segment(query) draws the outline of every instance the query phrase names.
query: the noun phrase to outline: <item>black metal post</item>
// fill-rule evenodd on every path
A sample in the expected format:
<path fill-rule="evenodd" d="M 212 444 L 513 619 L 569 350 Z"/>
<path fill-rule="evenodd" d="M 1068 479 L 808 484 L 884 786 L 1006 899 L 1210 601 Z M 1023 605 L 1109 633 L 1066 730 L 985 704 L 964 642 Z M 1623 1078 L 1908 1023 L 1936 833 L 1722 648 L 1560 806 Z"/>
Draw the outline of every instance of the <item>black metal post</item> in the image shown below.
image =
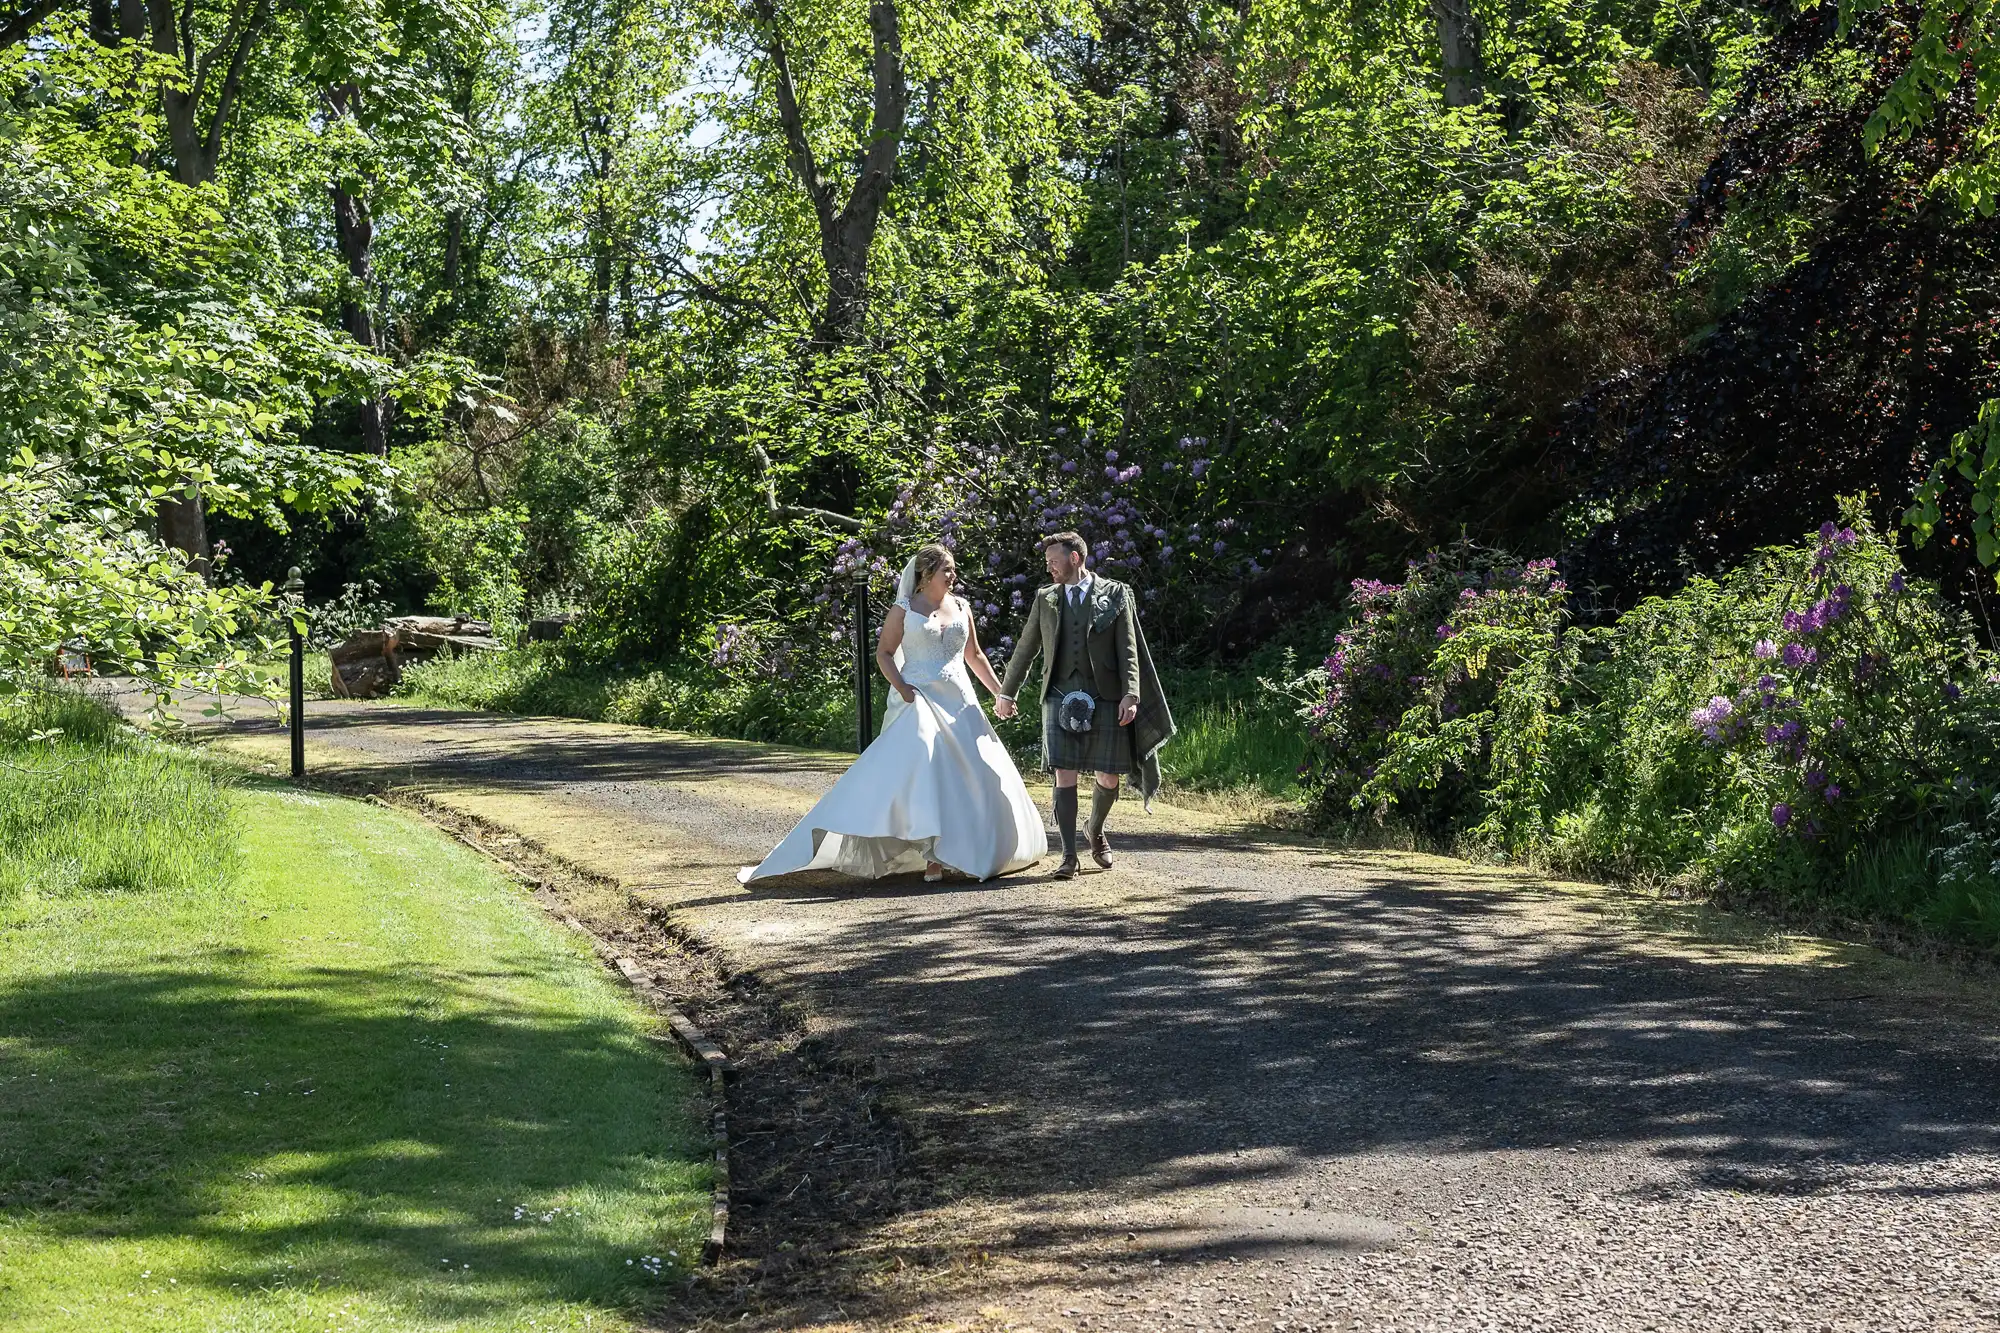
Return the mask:
<path fill-rule="evenodd" d="M 868 579 L 864 576 L 855 580 L 852 601 L 854 627 L 853 642 L 855 678 L 854 682 L 857 711 L 857 752 L 864 751 L 872 740 L 873 728 L 872 705 L 872 655 L 869 650 L 869 614 Z"/>
<path fill-rule="evenodd" d="M 290 716 L 291 776 L 295 780 L 305 777 L 304 741 L 304 639 L 299 626 L 300 603 L 303 587 L 299 568 L 290 569 L 285 589 L 287 595 L 287 620 L 290 630 Z"/>

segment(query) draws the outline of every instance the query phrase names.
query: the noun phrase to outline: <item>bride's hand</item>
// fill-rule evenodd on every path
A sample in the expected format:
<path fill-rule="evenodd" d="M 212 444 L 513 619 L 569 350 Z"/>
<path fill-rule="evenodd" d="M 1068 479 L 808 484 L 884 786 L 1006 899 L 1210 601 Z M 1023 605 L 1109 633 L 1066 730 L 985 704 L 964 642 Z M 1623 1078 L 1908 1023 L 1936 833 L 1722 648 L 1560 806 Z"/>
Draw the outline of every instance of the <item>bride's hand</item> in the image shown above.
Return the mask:
<path fill-rule="evenodd" d="M 914 687 L 906 683 L 898 682 L 893 686 L 905 704 L 913 704 L 917 693 Z"/>

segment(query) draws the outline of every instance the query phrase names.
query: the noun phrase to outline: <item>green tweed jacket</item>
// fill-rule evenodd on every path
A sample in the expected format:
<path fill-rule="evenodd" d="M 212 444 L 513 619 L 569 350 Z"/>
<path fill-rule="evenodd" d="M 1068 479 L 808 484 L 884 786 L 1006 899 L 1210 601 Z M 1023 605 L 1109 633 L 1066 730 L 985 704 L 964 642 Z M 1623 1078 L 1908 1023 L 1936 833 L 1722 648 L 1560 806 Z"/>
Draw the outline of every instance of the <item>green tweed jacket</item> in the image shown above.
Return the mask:
<path fill-rule="evenodd" d="M 1085 645 L 1092 692 L 1101 700 L 1112 701 L 1141 693 L 1138 645 L 1132 593 L 1127 585 L 1095 575 L 1090 590 L 1090 627 Z M 1037 591 L 1018 640 L 1010 657 L 1001 693 L 1014 698 L 1037 656 L 1042 663 L 1042 689 L 1045 694 L 1054 684 L 1064 585 L 1050 584 Z"/>

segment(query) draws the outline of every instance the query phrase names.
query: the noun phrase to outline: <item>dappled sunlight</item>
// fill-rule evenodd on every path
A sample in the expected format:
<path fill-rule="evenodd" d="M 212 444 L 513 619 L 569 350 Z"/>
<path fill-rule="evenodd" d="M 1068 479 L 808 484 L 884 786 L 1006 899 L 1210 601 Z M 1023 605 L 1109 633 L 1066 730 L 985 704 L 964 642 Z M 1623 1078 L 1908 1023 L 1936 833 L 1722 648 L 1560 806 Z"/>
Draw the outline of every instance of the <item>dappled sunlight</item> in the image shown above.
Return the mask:
<path fill-rule="evenodd" d="M 1633 942 L 1584 918 L 1529 912 L 1503 894 L 1374 875 L 1250 892 L 1192 878 L 1174 891 L 1106 905 L 1059 901 L 1026 886 L 1012 894 L 893 895 L 879 887 L 864 895 L 875 910 L 821 914 L 774 935 L 741 925 L 779 953 L 797 935 L 805 951 L 783 963 L 836 996 L 867 995 L 869 1011 L 854 1016 L 909 1060 L 953 1067 L 955 1081 L 998 1091 L 1014 1080 L 1025 1051 L 1034 1051 L 1034 1086 L 1016 1106 L 1014 1130 L 1108 1187 L 1174 1161 L 1204 1180 L 1273 1170 L 1257 1157 L 1214 1158 L 1218 1150 L 1340 1155 L 1409 1145 L 1474 1151 L 1538 1145 L 1632 1144 L 1667 1161 L 1761 1164 L 1787 1170 L 1993 1147 L 2000 1068 L 1990 1055 L 1941 1088 L 1918 1056 L 1881 1031 L 1827 1028 L 1795 972 L 1769 964 L 1660 968 Z M 1366 1105 L 1403 1107 L 1393 1119 L 1357 1111 Z M 746 908 L 705 908 L 739 920 Z M 825 900 L 798 895 L 794 910 Z"/>
<path fill-rule="evenodd" d="M 690 1230 L 704 1204 L 705 1168 L 655 1155 L 666 1108 L 643 1100 L 661 1095 L 657 1051 L 621 1022 L 560 1017 L 550 1006 L 498 1007 L 490 990 L 411 969 L 328 969 L 293 985 L 236 989 L 228 974 L 173 971 L 87 973 L 29 980 L 1 990 L 0 1098 L 6 1101 L 4 1204 L 15 1244 L 90 1236 L 102 1246 L 189 1237 L 202 1242 L 199 1264 L 173 1270 L 178 1284 L 281 1289 L 292 1282 L 370 1290 L 414 1287 L 424 1317 L 454 1319 L 509 1310 L 523 1300 L 637 1299 L 641 1288 L 625 1261 L 659 1249 L 658 1233 L 629 1233 L 628 1217 L 673 1200 L 672 1230 Z M 632 1108 L 604 1104 L 594 1088 L 626 1086 L 642 1097 Z"/>

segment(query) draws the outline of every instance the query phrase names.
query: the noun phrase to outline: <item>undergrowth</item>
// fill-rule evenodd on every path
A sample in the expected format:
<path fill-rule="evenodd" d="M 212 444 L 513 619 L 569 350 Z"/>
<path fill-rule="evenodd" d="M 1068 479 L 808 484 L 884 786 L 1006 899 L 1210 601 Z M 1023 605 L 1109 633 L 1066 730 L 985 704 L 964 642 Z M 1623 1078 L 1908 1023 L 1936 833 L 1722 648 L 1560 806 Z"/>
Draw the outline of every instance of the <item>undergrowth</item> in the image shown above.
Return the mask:
<path fill-rule="evenodd" d="M 1403 584 L 1355 583 L 1351 619 L 1321 667 L 1292 684 L 1313 737 L 1308 774 L 1325 825 L 1401 827 L 1431 845 L 1597 877 L 1654 883 L 1773 906 L 1791 915 L 1882 923 L 1991 952 L 2000 947 L 2000 664 L 1932 587 L 1904 571 L 1896 548 L 1855 507 L 1800 546 L 1767 549 L 1722 579 L 1696 578 L 1672 597 L 1649 599 L 1607 626 L 1577 626 L 1552 562 L 1525 563 L 1465 546 L 1412 563 Z"/>

